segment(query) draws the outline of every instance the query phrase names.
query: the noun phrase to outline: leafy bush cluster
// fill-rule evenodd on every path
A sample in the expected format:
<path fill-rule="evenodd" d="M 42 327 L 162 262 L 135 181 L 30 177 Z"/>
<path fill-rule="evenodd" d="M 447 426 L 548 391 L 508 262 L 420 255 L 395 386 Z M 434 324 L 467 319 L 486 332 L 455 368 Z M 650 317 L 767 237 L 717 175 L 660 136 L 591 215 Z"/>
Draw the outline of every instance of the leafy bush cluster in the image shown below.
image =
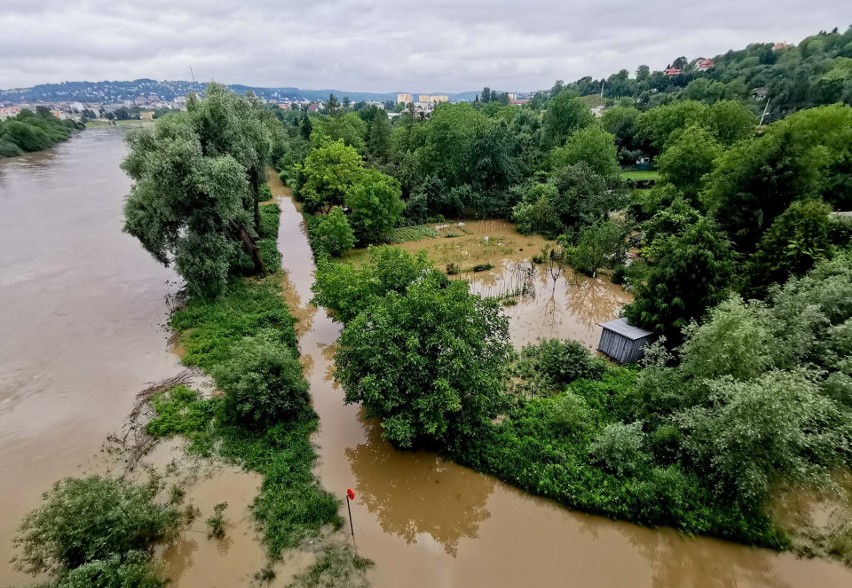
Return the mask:
<path fill-rule="evenodd" d="M 768 504 L 777 489 L 802 486 L 833 489 L 832 472 L 852 464 L 852 381 L 849 370 L 852 353 L 852 252 L 821 263 L 804 278 L 794 278 L 771 292 L 768 303 L 729 298 L 712 310 L 704 323 L 686 327 L 678 365 L 660 343 L 648 350 L 644 369 L 604 367 L 579 346 L 549 340 L 524 349 L 513 373 L 534 396 L 512 403 L 500 424 L 489 424 L 454 454 L 455 460 L 572 507 L 647 524 L 668 524 L 692 533 L 705 533 L 773 547 L 785 547 L 786 539 L 768 517 Z M 540 394 L 558 388 L 560 394 Z"/>
<path fill-rule="evenodd" d="M 383 436 L 398 446 L 407 448 L 419 444 L 445 446 L 475 434 L 484 420 L 495 415 L 500 403 L 503 367 L 511 351 L 508 341 L 508 324 L 495 303 L 470 294 L 466 282 L 450 282 L 443 273 L 431 267 L 424 255 L 414 256 L 395 247 L 371 248 L 369 263 L 362 268 L 327 263 L 319 265 L 315 287 L 315 302 L 325 305 L 345 326 L 338 341 L 335 378 L 343 385 L 347 402 L 359 402 L 366 407 L 368 414 L 382 419 Z"/>
<path fill-rule="evenodd" d="M 52 576 L 59 586 L 71 588 L 86 587 L 140 586 L 153 588 L 163 586 L 164 582 L 151 564 L 154 545 L 175 536 L 181 516 L 175 507 L 157 503 L 155 489 L 126 481 L 97 476 L 84 478 L 70 478 L 60 481 L 44 497 L 42 505 L 26 516 L 14 541 L 19 553 L 14 562 L 19 570 L 32 574 L 46 573 Z"/>
<path fill-rule="evenodd" d="M 555 339 L 546 339 L 525 347 L 521 350 L 519 358 L 512 368 L 513 372 L 523 383 L 521 389 L 534 395 L 546 392 L 560 391 L 567 385 L 579 379 L 598 379 L 604 372 L 606 365 L 605 361 L 592 358 L 586 348 L 580 342 Z"/>

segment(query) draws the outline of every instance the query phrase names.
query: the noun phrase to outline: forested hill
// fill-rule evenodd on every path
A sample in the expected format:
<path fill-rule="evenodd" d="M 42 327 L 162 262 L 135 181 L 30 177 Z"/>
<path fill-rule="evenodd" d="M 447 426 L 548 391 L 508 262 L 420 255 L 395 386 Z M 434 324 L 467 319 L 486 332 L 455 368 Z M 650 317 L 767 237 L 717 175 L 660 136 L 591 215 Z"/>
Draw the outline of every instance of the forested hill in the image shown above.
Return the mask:
<path fill-rule="evenodd" d="M 676 57 L 660 71 L 653 71 L 646 65 L 640 66 L 634 74 L 624 69 L 604 79 L 583 78 L 568 84 L 556 82 L 551 95 L 566 87 L 584 95 L 600 94 L 602 86 L 604 99 L 630 98 L 640 108 L 649 108 L 680 99 L 688 99 L 711 103 L 721 100 L 740 100 L 751 97 L 768 105 L 766 122 L 782 118 L 794 111 L 815 106 L 840 102 L 852 105 L 852 25 L 843 34 L 836 29 L 830 32 L 823 31 L 804 39 L 795 46 L 784 43 L 754 43 L 741 50 L 732 50 L 714 57 L 708 56 Z M 546 98 L 543 92 L 539 100 Z"/>
<path fill-rule="evenodd" d="M 109 104 L 149 97 L 154 94 L 158 99 L 170 101 L 177 97 L 186 95 L 193 92 L 203 96 L 208 82 L 174 81 L 159 81 L 151 79 L 138 79 L 132 81 L 66 82 L 50 84 L 41 84 L 30 88 L 0 89 L 0 103 L 67 102 L 96 102 Z M 374 100 L 383 101 L 396 99 L 397 93 L 351 92 L 331 89 L 307 90 L 291 87 L 268 88 L 234 84 L 227 87 L 240 95 L 250 91 L 264 99 L 281 100 L 324 100 L 332 93 L 341 97 L 347 97 L 354 101 L 363 101 Z M 452 101 L 471 100 L 476 96 L 474 91 L 448 95 Z"/>

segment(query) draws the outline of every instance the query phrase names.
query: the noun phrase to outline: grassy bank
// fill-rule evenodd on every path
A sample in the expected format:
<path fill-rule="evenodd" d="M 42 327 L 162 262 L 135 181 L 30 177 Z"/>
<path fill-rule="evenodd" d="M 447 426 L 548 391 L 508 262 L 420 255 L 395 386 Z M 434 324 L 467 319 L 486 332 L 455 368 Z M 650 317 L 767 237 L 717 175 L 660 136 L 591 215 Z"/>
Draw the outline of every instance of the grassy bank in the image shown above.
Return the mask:
<path fill-rule="evenodd" d="M 182 358 L 184 364 L 198 367 L 210 374 L 223 394 L 210 398 L 183 386 L 176 387 L 151 400 L 157 415 L 148 424 L 148 432 L 157 437 L 180 435 L 189 438 L 188 453 L 207 457 L 218 457 L 264 475 L 261 489 L 252 506 L 252 512 L 259 523 L 271 562 L 280 559 L 282 550 L 294 547 L 319 534 L 324 526 L 339 527 L 338 500 L 321 487 L 311 471 L 317 457 L 309 437 L 317 429 L 318 417 L 310 406 L 307 387 L 297 361 L 298 353 L 293 317 L 282 295 L 280 273 L 263 278 L 233 278 L 224 293 L 214 300 L 191 299 L 172 316 L 171 323 L 185 352 Z M 262 207 L 261 248 L 268 266 L 280 268 L 280 258 L 274 246 L 279 212 L 277 204 Z M 295 371 L 289 376 L 285 373 L 288 368 Z"/>

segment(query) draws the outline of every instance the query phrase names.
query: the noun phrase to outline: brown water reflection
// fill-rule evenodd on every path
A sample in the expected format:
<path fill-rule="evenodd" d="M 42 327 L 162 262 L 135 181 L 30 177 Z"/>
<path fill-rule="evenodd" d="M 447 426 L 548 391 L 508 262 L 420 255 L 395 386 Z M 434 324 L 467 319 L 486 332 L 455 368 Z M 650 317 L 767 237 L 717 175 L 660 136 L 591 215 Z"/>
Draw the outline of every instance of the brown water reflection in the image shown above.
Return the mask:
<path fill-rule="evenodd" d="M 40 497 L 57 479 L 102 467 L 93 462 L 106 435 L 120 427 L 133 402 L 134 395 L 148 383 L 178 373 L 177 359 L 167 351 L 167 334 L 160 325 L 168 318 L 163 297 L 174 289 L 175 273 L 155 263 L 133 238 L 121 232 L 122 198 L 131 184 L 118 165 L 125 152 L 122 128 L 89 130 L 48 151 L 0 161 L 0 500 L 0 584 L 32 582 L 32 578 L 16 573 L 8 562 L 12 555 L 11 537 L 26 512 L 38 504 Z"/>
<path fill-rule="evenodd" d="M 476 539 L 479 525 L 489 517 L 487 501 L 495 485 L 495 480 L 466 469 L 457 469 L 435 455 L 427 452 L 404 452 L 395 450 L 381 439 L 381 426 L 373 420 L 364 423 L 366 442 L 345 449 L 362 500 L 369 511 L 377 518 L 383 530 L 401 537 L 409 544 L 416 542 L 419 535 L 426 534 L 443 546 L 448 555 L 457 556 L 459 540 L 463 538 Z"/>
<path fill-rule="evenodd" d="M 517 346 L 532 342 L 539 338 L 558 338 L 579 340 L 590 348 L 597 347 L 601 329 L 597 325 L 618 316 L 623 306 L 631 301 L 632 297 L 619 286 L 612 283 L 606 278 L 587 278 L 566 267 L 551 266 L 547 264 L 535 265 L 528 261 L 503 260 L 499 266 L 488 272 L 466 274 L 462 277 L 471 283 L 471 290 L 486 297 L 501 297 L 504 293 L 516 291 L 518 284 L 518 274 L 527 271 L 532 272 L 532 292 L 514 298 L 518 304 L 504 306 L 504 313 L 510 318 L 511 336 L 513 343 Z"/>

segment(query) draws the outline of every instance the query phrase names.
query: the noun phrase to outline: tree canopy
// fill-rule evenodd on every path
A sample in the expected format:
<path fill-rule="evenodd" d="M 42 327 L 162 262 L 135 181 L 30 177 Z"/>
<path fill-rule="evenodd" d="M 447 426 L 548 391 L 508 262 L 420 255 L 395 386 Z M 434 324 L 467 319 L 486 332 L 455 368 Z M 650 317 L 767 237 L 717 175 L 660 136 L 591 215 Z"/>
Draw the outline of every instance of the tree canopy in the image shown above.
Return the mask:
<path fill-rule="evenodd" d="M 223 289 L 229 275 L 244 265 L 240 258 L 247 254 L 256 273 L 265 273 L 266 269 L 256 242 L 260 225 L 258 198 L 260 184 L 265 177 L 263 169 L 268 157 L 269 140 L 255 104 L 250 99 L 240 98 L 211 84 L 206 100 L 192 99 L 186 112 L 156 120 L 152 128 L 139 129 L 128 136 L 129 152 L 121 166 L 134 181 L 124 206 L 125 231 L 136 237 L 157 260 L 166 265 L 173 263 L 193 296 L 215 296 Z"/>

